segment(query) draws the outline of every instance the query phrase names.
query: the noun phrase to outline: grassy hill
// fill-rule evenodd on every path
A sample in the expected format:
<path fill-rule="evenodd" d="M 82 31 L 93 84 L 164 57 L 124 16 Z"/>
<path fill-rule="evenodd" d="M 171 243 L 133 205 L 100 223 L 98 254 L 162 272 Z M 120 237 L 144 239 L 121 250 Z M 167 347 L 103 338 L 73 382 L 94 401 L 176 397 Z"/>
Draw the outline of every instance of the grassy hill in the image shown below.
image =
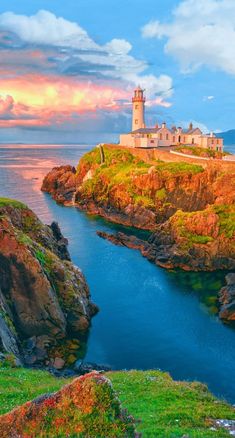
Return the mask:
<path fill-rule="evenodd" d="M 217 399 L 209 393 L 206 386 L 196 382 L 191 383 L 174 381 L 167 373 L 149 370 L 144 372 L 140 371 L 129 371 L 111 372 L 106 374 L 111 381 L 121 401 L 123 407 L 128 409 L 129 413 L 137 419 L 137 431 L 147 438 L 152 437 L 172 438 L 185 436 L 197 438 L 218 437 L 229 437 L 229 431 L 222 429 L 216 430 L 213 423 L 218 419 L 228 419 L 235 420 L 235 410 L 226 403 Z M 4 414 L 15 407 L 35 398 L 41 394 L 56 391 L 70 380 L 57 379 L 45 372 L 20 368 L 0 368 L 0 414 Z"/>

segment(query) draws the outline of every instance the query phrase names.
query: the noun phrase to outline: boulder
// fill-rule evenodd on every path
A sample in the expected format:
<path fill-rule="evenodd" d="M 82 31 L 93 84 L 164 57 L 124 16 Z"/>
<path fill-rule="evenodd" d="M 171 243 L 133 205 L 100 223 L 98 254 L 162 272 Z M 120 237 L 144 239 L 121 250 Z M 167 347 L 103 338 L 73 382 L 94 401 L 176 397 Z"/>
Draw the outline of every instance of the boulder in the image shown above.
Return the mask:
<path fill-rule="evenodd" d="M 235 322 L 235 273 L 231 273 L 226 276 L 226 286 L 221 289 L 219 293 L 219 300 L 220 306 L 219 317 L 226 322 Z"/>
<path fill-rule="evenodd" d="M 92 372 L 76 379 L 56 393 L 43 395 L 32 401 L 25 404 L 4 415 L 0 416 L 0 434 L 1 438 L 29 437 L 33 438 L 40 437 L 42 438 L 63 436 L 64 437 L 74 436 L 99 437 L 104 436 L 115 437 L 120 436 L 133 438 L 139 436 L 135 431 L 135 422 L 125 409 L 123 410 L 109 380 L 105 377 L 96 372 Z"/>

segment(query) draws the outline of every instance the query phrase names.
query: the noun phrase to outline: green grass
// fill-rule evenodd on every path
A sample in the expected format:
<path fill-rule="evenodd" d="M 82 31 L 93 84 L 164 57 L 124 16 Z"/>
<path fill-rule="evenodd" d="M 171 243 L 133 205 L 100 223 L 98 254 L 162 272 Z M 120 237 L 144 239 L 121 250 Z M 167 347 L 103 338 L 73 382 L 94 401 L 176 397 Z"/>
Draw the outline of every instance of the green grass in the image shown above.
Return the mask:
<path fill-rule="evenodd" d="M 172 175 L 183 174 L 189 174 L 194 175 L 200 173 L 204 171 L 203 167 L 200 165 L 183 162 L 161 162 L 163 163 L 158 163 L 156 166 L 156 170 L 160 172 L 166 172 Z"/>
<path fill-rule="evenodd" d="M 235 410 L 225 402 L 220 401 L 210 394 L 205 386 L 196 382 L 192 383 L 173 381 L 168 374 L 158 371 L 127 371 L 106 373 L 111 380 L 114 388 L 117 392 L 124 408 L 128 409 L 129 413 L 141 421 L 137 423 L 137 430 L 142 433 L 143 438 L 172 438 L 187 435 L 191 438 L 228 437 L 228 432 L 221 429 L 217 432 L 209 430 L 214 419 L 235 419 Z M 45 372 L 20 368 L 0 368 L 0 414 L 3 414 L 24 403 L 42 394 L 56 391 L 71 380 L 57 379 Z"/>
<path fill-rule="evenodd" d="M 222 153 L 218 151 L 209 149 L 210 148 L 205 148 L 194 146 L 183 145 L 176 148 L 175 149 L 176 151 L 200 157 L 207 157 L 218 158 L 222 156 L 229 155 L 229 153 L 225 152 Z"/>
<path fill-rule="evenodd" d="M 218 205 L 214 206 L 214 211 L 218 214 L 220 221 L 220 234 L 224 234 L 227 238 L 232 238 L 235 234 L 235 206 L 233 205 Z"/>
<path fill-rule="evenodd" d="M 28 207 L 24 204 L 16 200 L 1 197 L 0 200 L 0 208 L 3 207 L 9 206 L 20 209 L 28 209 Z"/>
<path fill-rule="evenodd" d="M 167 196 L 167 193 L 165 188 L 163 188 L 158 190 L 157 190 L 156 194 L 156 198 L 159 200 L 163 201 Z"/>
<path fill-rule="evenodd" d="M 103 205 L 116 202 L 113 193 L 117 193 L 126 192 L 130 197 L 131 201 L 125 200 L 125 196 L 120 198 L 123 202 L 122 209 L 124 206 L 125 202 L 130 202 L 134 205 L 141 205 L 146 208 L 155 208 L 155 201 L 163 201 L 168 196 L 164 186 L 155 193 L 151 190 L 138 185 L 138 179 L 142 176 L 147 176 L 150 168 L 155 164 L 155 172 L 159 173 L 164 185 L 164 181 L 168 181 L 172 177 L 188 175 L 194 175 L 205 170 L 199 165 L 182 162 L 172 162 L 168 163 L 158 160 L 148 163 L 135 156 L 129 151 L 105 145 L 103 148 L 105 161 L 101 166 L 100 161 L 100 153 L 97 147 L 83 156 L 77 168 L 77 173 L 81 170 L 84 175 L 84 165 L 86 170 L 93 169 L 93 175 L 91 179 L 85 181 L 80 188 L 81 198 L 94 200 Z M 118 200 L 118 208 L 122 201 Z"/>
<path fill-rule="evenodd" d="M 235 410 L 230 406 L 218 400 L 210 394 L 205 386 L 198 383 L 179 382 L 173 381 L 168 374 L 157 371 L 132 371 L 130 372 L 116 372 L 108 373 L 108 376 L 111 380 L 115 389 L 118 393 L 120 399 L 123 404 L 134 417 L 141 420 L 137 428 L 137 430 L 143 434 L 143 438 L 157 437 L 166 438 L 182 437 L 183 435 L 187 435 L 191 438 L 228 437 L 229 433 L 221 429 L 217 432 L 210 430 L 211 424 L 211 419 L 235 419 Z"/>
<path fill-rule="evenodd" d="M 146 208 L 154 208 L 154 206 L 155 206 L 153 201 L 150 197 L 143 195 L 134 195 L 133 199 L 134 199 L 135 204 L 142 206 Z"/>
<path fill-rule="evenodd" d="M 62 385 L 68 382 L 68 380 L 62 379 L 57 379 L 48 373 L 37 370 L 32 370 L 21 368 L 0 368 L 0 414 L 3 414 L 24 403 L 29 400 L 31 400 L 42 394 L 56 391 L 60 389 Z"/>

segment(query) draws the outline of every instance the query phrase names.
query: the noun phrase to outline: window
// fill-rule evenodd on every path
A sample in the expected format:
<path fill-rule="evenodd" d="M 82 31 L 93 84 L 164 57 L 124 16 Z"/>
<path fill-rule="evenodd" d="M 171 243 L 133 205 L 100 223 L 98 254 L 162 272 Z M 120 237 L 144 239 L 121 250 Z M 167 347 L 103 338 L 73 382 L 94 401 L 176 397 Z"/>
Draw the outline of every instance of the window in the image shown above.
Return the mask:
<path fill-rule="evenodd" d="M 138 119 L 135 119 L 135 124 L 138 124 Z"/>
<path fill-rule="evenodd" d="M 214 144 L 214 140 L 212 138 L 211 143 L 212 144 Z"/>
<path fill-rule="evenodd" d="M 217 139 L 217 144 L 219 144 L 219 139 Z"/>
<path fill-rule="evenodd" d="M 149 141 L 152 143 L 154 143 L 154 140 Z"/>
<path fill-rule="evenodd" d="M 175 143 L 175 136 L 173 136 L 173 143 Z"/>
<path fill-rule="evenodd" d="M 169 136 L 170 135 L 166 134 L 166 140 L 169 140 Z"/>
<path fill-rule="evenodd" d="M 138 109 L 138 104 L 136 104 L 135 107 L 135 109 Z"/>
<path fill-rule="evenodd" d="M 194 138 L 192 138 L 192 144 L 194 144 Z"/>
<path fill-rule="evenodd" d="M 160 140 L 164 139 L 163 138 L 163 136 L 161 132 L 160 134 Z"/>

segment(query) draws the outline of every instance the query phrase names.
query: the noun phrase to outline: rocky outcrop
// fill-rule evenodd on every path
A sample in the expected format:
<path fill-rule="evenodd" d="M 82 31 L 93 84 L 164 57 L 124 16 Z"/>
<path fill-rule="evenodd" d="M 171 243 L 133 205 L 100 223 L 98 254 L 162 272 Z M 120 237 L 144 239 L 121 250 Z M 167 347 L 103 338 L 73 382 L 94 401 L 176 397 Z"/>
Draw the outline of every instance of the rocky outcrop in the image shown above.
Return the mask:
<path fill-rule="evenodd" d="M 10 200 L 1 200 L 0 207 L 0 322 L 0 346 L 5 350 L 18 356 L 23 363 L 30 365 L 52 363 L 61 354 L 56 347 L 62 346 L 65 341 L 88 330 L 91 318 L 97 312 L 97 307 L 91 302 L 89 290 L 84 277 L 80 270 L 71 263 L 67 247 L 67 241 L 62 235 L 58 225 L 54 223 L 50 226 L 43 225 L 33 212 L 24 205 Z"/>
<path fill-rule="evenodd" d="M 220 312 L 219 313 L 220 318 L 226 321 L 235 323 L 235 273 L 231 273 L 226 276 L 226 286 L 221 289 L 219 293 Z"/>
<path fill-rule="evenodd" d="M 143 161 L 128 151 L 105 145 L 104 150 L 105 162 L 100 164 L 100 154 L 97 148 L 84 156 L 81 160 L 76 171 L 72 166 L 55 167 L 43 180 L 42 190 L 50 193 L 55 200 L 66 205 L 75 205 L 82 209 L 94 214 L 98 214 L 114 222 L 150 230 L 155 230 L 157 224 L 164 222 L 178 210 L 187 212 L 204 210 L 208 205 L 219 204 L 232 205 L 235 201 L 235 166 L 226 167 L 224 163 L 209 161 L 204 165 L 184 162 Z"/>
<path fill-rule="evenodd" d="M 144 241 L 134 236 L 130 236 L 120 232 L 112 235 L 102 232 L 98 232 L 99 236 L 108 240 L 117 245 L 125 246 L 131 248 L 140 250 L 143 256 L 147 258 L 155 264 L 164 268 L 180 268 L 184 270 L 203 271 L 223 270 L 224 269 L 231 270 L 235 269 L 235 238 L 230 228 L 231 224 L 227 224 L 224 218 L 224 209 L 220 208 L 215 212 L 211 207 L 202 212 L 188 213 L 178 212 L 163 224 L 159 225 L 157 230 L 151 235 L 148 241 Z M 225 207 L 226 213 L 229 214 L 229 207 Z"/>
<path fill-rule="evenodd" d="M 121 404 L 116 395 L 109 380 L 97 372 L 93 372 L 74 380 L 74 381 L 57 392 L 39 397 L 33 401 L 29 402 L 7 414 L 0 416 L 0 436 L 3 438 L 28 437 L 34 438 L 39 437 L 79 436 L 94 437 L 103 436 L 115 437 L 119 436 L 126 437 L 135 437 L 139 436 L 135 431 L 135 420 L 129 415 L 127 411 L 122 409 Z"/>
<path fill-rule="evenodd" d="M 168 268 L 177 267 L 189 270 L 207 270 L 226 269 L 231 270 L 235 268 L 235 168 L 232 164 L 228 168 L 226 163 L 210 160 L 203 165 L 190 162 L 165 162 L 144 156 L 145 162 L 129 150 L 108 146 L 104 146 L 104 163 L 100 163 L 100 154 L 98 147 L 84 156 L 81 160 L 76 170 L 67 166 L 60 168 L 54 168 L 44 179 L 42 190 L 49 192 L 56 201 L 69 205 L 74 205 L 84 210 L 104 217 L 114 222 L 138 228 L 149 230 L 153 232 L 146 249 L 146 244 L 141 244 L 141 250 L 150 260 L 163 267 Z M 128 237 L 125 241 L 124 236 L 118 235 L 114 243 L 123 244 L 132 247 L 136 245 Z"/>

